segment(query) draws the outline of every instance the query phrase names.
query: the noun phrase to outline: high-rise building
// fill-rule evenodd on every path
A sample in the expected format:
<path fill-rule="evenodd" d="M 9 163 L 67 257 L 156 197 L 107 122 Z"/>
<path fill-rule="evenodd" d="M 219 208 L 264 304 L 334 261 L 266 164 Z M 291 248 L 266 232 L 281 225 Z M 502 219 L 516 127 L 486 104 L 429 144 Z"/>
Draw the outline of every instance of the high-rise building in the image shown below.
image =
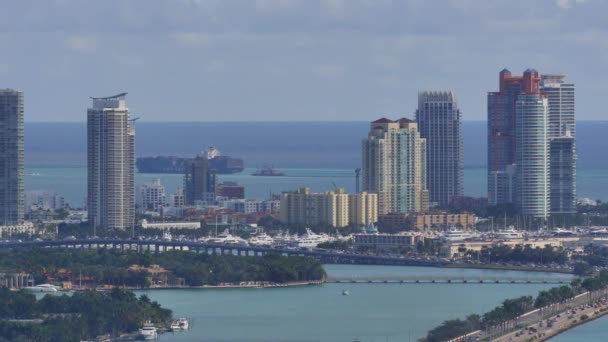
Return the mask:
<path fill-rule="evenodd" d="M 548 101 L 546 97 L 540 94 L 523 94 L 518 96 L 516 103 L 516 177 L 515 202 L 518 213 L 525 216 L 540 218 L 547 218 L 550 212 L 550 190 L 548 136 Z"/>
<path fill-rule="evenodd" d="M 95 227 L 101 227 L 111 229 L 126 229 L 134 225 L 135 215 L 134 160 L 134 144 L 135 134 L 134 123 L 130 118 L 129 112 L 125 100 L 126 92 L 115 96 L 100 98 L 92 98 L 92 107 L 87 110 L 87 142 L 88 190 L 87 203 L 89 222 Z"/>
<path fill-rule="evenodd" d="M 500 91 L 488 93 L 488 198 L 490 204 L 514 203 L 520 214 L 538 217 L 545 217 L 550 213 L 575 213 L 576 195 L 576 156 L 575 133 L 574 84 L 565 82 L 565 75 L 539 75 L 535 69 L 527 69 L 522 76 L 513 76 L 505 69 L 500 72 Z M 539 141 L 544 136 L 545 142 L 544 147 Z"/>
<path fill-rule="evenodd" d="M 280 218 L 281 222 L 291 224 L 306 224 L 310 225 L 325 224 L 335 227 L 344 227 L 349 225 L 349 211 L 348 206 L 349 202 L 348 195 L 343 189 L 321 193 L 312 193 L 309 188 L 303 188 L 293 191 L 285 192 L 281 195 L 280 206 Z"/>
<path fill-rule="evenodd" d="M 420 136 L 426 140 L 426 179 L 430 202 L 435 205 L 446 206 L 450 203 L 451 198 L 455 196 L 462 196 L 464 192 L 463 177 L 463 151 L 461 125 L 461 114 L 458 108 L 455 95 L 450 91 L 423 91 L 418 94 L 418 108 L 416 112 L 416 119 Z"/>
<path fill-rule="evenodd" d="M 539 94 L 539 82 L 538 73 L 532 70 L 526 70 L 523 76 L 513 76 L 509 70 L 503 69 L 499 74 L 499 92 L 488 92 L 488 194 L 489 204 L 494 205 L 508 203 L 513 203 L 515 199 L 515 193 L 512 186 L 514 167 L 508 170 L 508 166 L 515 164 L 516 156 L 516 102 L 520 94 Z"/>
<path fill-rule="evenodd" d="M 576 130 L 575 123 L 575 84 L 565 82 L 566 75 L 541 75 L 541 92 L 548 98 L 548 135 L 550 147 L 550 185 L 551 213 L 576 213 L 576 161 L 577 157 L 575 139 Z"/>
<path fill-rule="evenodd" d="M 349 195 L 348 212 L 349 210 L 349 223 L 353 225 L 362 226 L 367 226 L 378 222 L 378 195 L 374 193 L 360 192 L 362 193 L 353 194 Z"/>
<path fill-rule="evenodd" d="M 362 191 L 378 194 L 378 214 L 399 213 L 424 210 L 428 209 L 428 192 L 426 186 L 426 140 L 421 138 L 415 121 L 403 118 L 396 121 L 384 118 L 371 122 L 368 138 L 362 141 Z"/>
<path fill-rule="evenodd" d="M 199 155 L 195 158 L 187 162 L 185 166 L 184 184 L 186 204 L 193 205 L 199 202 L 209 203 L 215 201 L 215 192 L 216 180 L 215 173 L 212 172 L 209 167 L 209 159 L 203 155 Z"/>
<path fill-rule="evenodd" d="M 165 188 L 161 183 L 160 179 L 155 179 L 150 182 L 143 183 L 139 186 L 137 199 L 138 204 L 138 208 L 140 211 L 153 210 L 155 211 L 158 210 L 166 205 L 166 201 Z"/>
<path fill-rule="evenodd" d="M 552 138 L 549 145 L 550 153 L 550 195 L 551 213 L 556 214 L 576 213 L 576 158 L 575 141 L 574 136 L 566 135 L 561 137 Z"/>
<path fill-rule="evenodd" d="M 23 92 L 18 91 L 11 89 L 0 89 L 0 225 L 11 225 L 22 223 L 24 219 L 25 200 L 24 189 L 24 101 Z"/>

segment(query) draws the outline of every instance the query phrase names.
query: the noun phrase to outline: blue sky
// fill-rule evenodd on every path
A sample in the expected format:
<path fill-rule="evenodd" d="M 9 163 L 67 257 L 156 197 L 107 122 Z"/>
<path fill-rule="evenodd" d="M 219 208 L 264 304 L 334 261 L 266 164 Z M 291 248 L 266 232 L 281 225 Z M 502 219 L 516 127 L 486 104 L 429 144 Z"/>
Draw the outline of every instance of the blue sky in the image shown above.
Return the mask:
<path fill-rule="evenodd" d="M 26 121 L 85 121 L 89 96 L 105 96 L 128 91 L 128 105 L 133 113 L 147 121 L 237 121 L 372 120 L 380 116 L 413 116 L 419 90 L 451 89 L 456 93 L 464 120 L 485 120 L 486 93 L 497 88 L 498 72 L 505 66 L 517 75 L 530 66 L 544 73 L 566 73 L 577 86 L 577 114 L 579 119 L 604 119 L 605 78 L 608 74 L 608 1 L 594 0 L 451 0 L 256 0 L 21 0 L 2 2 L 0 14 L 0 87 L 18 88 L 26 93 Z"/>

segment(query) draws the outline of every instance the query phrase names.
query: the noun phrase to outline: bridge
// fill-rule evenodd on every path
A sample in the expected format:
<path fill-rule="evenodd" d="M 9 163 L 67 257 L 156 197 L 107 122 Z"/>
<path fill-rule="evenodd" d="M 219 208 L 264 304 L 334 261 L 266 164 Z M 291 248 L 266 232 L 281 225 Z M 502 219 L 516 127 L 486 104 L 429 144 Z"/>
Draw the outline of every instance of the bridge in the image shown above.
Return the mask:
<path fill-rule="evenodd" d="M 519 276 L 515 277 L 509 276 L 458 276 L 454 275 L 450 276 L 432 275 L 424 276 L 426 275 L 382 276 L 330 276 L 326 278 L 326 283 L 361 284 L 421 284 L 514 284 L 569 284 L 573 278 L 569 277 L 545 277 L 532 275 L 528 276 Z"/>
<path fill-rule="evenodd" d="M 210 254 L 248 256 L 262 256 L 268 254 L 280 254 L 286 256 L 306 256 L 313 257 L 324 263 L 339 264 L 393 265 L 404 266 L 446 266 L 446 262 L 440 261 L 358 254 L 342 253 L 327 251 L 290 249 L 286 248 L 275 248 L 259 246 L 232 245 L 191 241 L 138 240 L 134 239 L 121 239 L 100 238 L 96 239 L 52 240 L 16 242 L 18 241 L 0 242 L 0 249 L 31 248 L 56 248 L 89 249 L 103 248 L 110 249 L 118 249 L 124 251 L 129 251 L 160 253 L 166 251 L 176 250 Z"/>

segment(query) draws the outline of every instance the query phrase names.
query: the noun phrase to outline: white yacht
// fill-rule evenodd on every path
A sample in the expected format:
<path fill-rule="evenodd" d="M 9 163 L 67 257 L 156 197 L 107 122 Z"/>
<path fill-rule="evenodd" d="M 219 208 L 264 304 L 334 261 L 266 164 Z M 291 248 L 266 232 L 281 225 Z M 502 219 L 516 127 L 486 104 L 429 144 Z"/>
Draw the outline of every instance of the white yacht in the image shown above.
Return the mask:
<path fill-rule="evenodd" d="M 574 236 L 578 235 L 578 233 L 572 230 L 569 230 L 561 228 L 555 228 L 552 232 L 552 233 L 554 236 L 563 237 Z"/>
<path fill-rule="evenodd" d="M 158 333 L 156 328 L 150 321 L 146 321 L 143 326 L 143 327 L 139 329 L 139 333 L 143 339 L 147 340 L 151 340 L 159 338 L 158 337 Z"/>
<path fill-rule="evenodd" d="M 189 320 L 186 318 L 177 318 L 179 319 L 173 321 L 170 327 L 172 331 L 187 330 L 189 329 Z"/>
<path fill-rule="evenodd" d="M 288 246 L 293 244 L 296 239 L 297 241 L 297 235 L 290 235 L 288 230 L 287 232 L 278 235 L 274 237 L 272 245 L 274 247 L 283 247 Z"/>
<path fill-rule="evenodd" d="M 291 242 L 293 246 L 301 249 L 309 249 L 316 248 L 318 244 L 325 242 L 331 241 L 331 238 L 325 235 L 318 235 L 313 232 L 308 228 L 306 228 L 306 233 L 295 240 Z"/>
<path fill-rule="evenodd" d="M 475 237 L 475 235 L 456 228 L 452 228 L 443 234 L 442 239 L 442 240 L 447 241 L 461 241 L 473 238 Z"/>
<path fill-rule="evenodd" d="M 511 227 L 506 229 L 497 231 L 493 236 L 497 239 L 508 240 L 517 239 L 521 239 L 525 236 L 522 232 L 518 231 Z"/>
<path fill-rule="evenodd" d="M 169 232 L 164 232 L 163 235 L 162 240 L 167 241 L 171 241 L 172 239 L 172 234 Z"/>
<path fill-rule="evenodd" d="M 265 233 L 255 235 L 248 240 L 248 243 L 253 246 L 272 246 L 274 239 L 270 236 Z"/>
<path fill-rule="evenodd" d="M 604 227 L 597 227 L 589 230 L 588 233 L 589 235 L 598 236 L 603 236 L 608 235 L 608 230 Z"/>
<path fill-rule="evenodd" d="M 224 232 L 215 237 L 211 237 L 206 240 L 206 242 L 211 243 L 220 244 L 235 245 L 246 246 L 248 245 L 247 241 L 237 236 L 234 236 L 229 233 L 227 229 Z"/>
<path fill-rule="evenodd" d="M 23 288 L 28 291 L 35 292 L 56 292 L 59 290 L 54 285 L 48 284 L 41 284 L 33 286 Z"/>

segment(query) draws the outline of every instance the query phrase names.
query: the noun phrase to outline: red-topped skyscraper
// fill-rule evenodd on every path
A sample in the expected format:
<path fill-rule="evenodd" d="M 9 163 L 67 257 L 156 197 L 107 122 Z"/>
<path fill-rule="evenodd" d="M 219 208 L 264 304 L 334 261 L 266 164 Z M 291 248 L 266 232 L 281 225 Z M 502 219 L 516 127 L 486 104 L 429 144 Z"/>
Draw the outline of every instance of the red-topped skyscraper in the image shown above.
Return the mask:
<path fill-rule="evenodd" d="M 548 126 L 548 101 L 541 91 L 539 73 L 533 69 L 526 70 L 522 76 L 513 76 L 509 70 L 505 69 L 499 73 L 499 91 L 488 93 L 488 196 L 490 204 L 514 203 L 520 214 L 536 217 L 546 217 L 549 212 L 549 175 Z"/>

